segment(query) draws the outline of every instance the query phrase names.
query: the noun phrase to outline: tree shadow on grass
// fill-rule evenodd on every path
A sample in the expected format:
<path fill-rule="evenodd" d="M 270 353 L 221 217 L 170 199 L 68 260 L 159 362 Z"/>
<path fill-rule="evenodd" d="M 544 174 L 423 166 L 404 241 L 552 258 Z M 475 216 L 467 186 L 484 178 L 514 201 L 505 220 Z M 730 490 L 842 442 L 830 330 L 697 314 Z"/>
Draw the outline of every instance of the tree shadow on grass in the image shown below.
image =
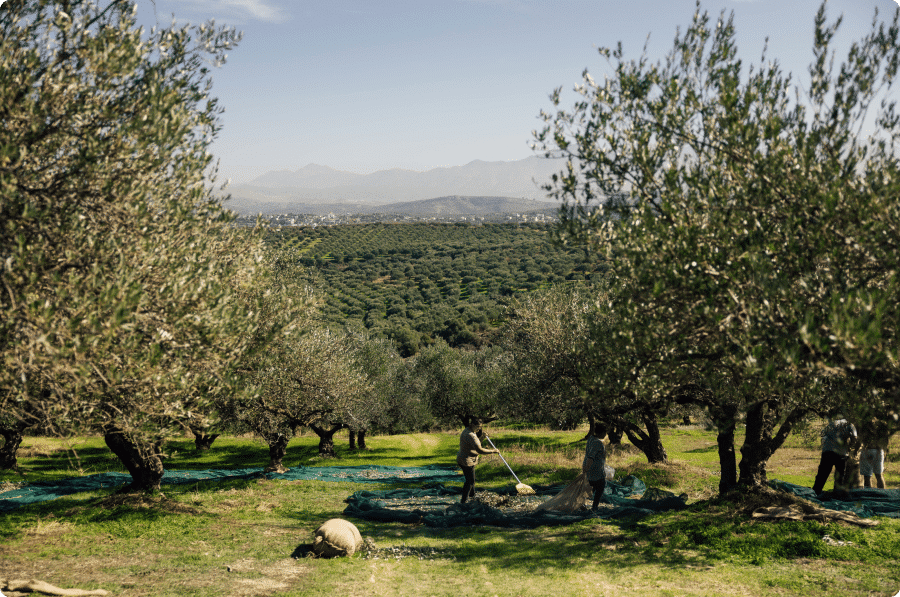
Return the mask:
<path fill-rule="evenodd" d="M 416 541 L 424 535 L 436 543 L 449 542 L 454 546 L 443 550 L 458 562 L 484 565 L 489 568 L 518 570 L 524 573 L 546 573 L 565 568 L 582 566 L 599 559 L 614 561 L 620 567 L 634 567 L 655 564 L 666 568 L 705 567 L 713 565 L 719 558 L 701 551 L 680 549 L 635 538 L 631 532 L 639 523 L 637 519 L 624 519 L 619 521 L 607 520 L 600 522 L 588 521 L 567 526 L 515 529 L 487 526 L 468 526 L 448 528 L 425 528 L 409 525 L 354 520 L 362 535 L 374 537 L 378 546 Z"/>
<path fill-rule="evenodd" d="M 690 450 L 687 450 L 683 453 L 703 453 L 718 452 L 718 446 L 713 445 L 706 447 L 702 448 L 698 448 Z"/>
<path fill-rule="evenodd" d="M 538 437 L 523 435 L 509 435 L 507 434 L 500 437 L 491 437 L 491 440 L 497 448 L 501 450 L 513 448 L 529 451 L 541 452 L 562 450 L 572 448 L 572 443 L 568 438 L 564 437 L 542 436 Z M 481 443 L 488 445 L 487 439 Z"/>
<path fill-rule="evenodd" d="M 53 478 L 63 478 L 81 470 L 85 471 L 98 470 L 122 470 L 123 468 L 120 462 L 106 446 L 98 447 L 77 447 L 74 453 L 67 449 L 55 450 L 48 454 L 20 457 L 20 468 L 26 475 L 30 474 L 34 481 L 41 481 Z M 58 471 L 67 471 L 68 475 L 62 474 Z"/>
<path fill-rule="evenodd" d="M 143 523 L 159 521 L 172 516 L 187 515 L 192 517 L 213 515 L 167 497 L 162 493 L 153 495 L 144 493 L 124 494 L 113 493 L 99 496 L 92 496 L 79 499 L 70 498 L 28 504 L 2 513 L 4 524 L 0 526 L 0 538 L 12 539 L 20 534 L 20 529 L 48 520 L 72 522 L 78 524 L 91 524 L 109 522 L 117 522 L 126 524 L 130 521 L 139 521 Z"/>

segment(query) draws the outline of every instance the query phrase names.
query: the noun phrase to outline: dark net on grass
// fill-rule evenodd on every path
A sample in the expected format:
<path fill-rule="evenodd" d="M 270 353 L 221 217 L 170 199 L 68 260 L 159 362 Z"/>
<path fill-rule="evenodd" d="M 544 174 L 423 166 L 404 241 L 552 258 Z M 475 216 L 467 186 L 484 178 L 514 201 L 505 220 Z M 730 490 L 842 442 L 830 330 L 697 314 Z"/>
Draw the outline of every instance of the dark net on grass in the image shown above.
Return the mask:
<path fill-rule="evenodd" d="M 429 483 L 422 487 L 381 491 L 359 491 L 347 498 L 348 505 L 344 512 L 347 516 L 377 522 L 398 522 L 444 528 L 459 526 L 486 525 L 505 527 L 529 528 L 569 524 L 592 518 L 614 519 L 646 516 L 653 513 L 685 507 L 687 497 L 654 488 L 648 489 L 641 480 L 630 475 L 619 482 L 607 481 L 605 503 L 595 512 L 590 511 L 586 505 L 573 511 L 537 510 L 539 506 L 564 490 L 566 486 L 534 487 L 536 495 L 517 495 L 514 487 L 493 491 L 479 491 L 475 498 L 464 504 L 460 503 L 461 487 L 448 487 L 440 483 Z"/>
<path fill-rule="evenodd" d="M 459 469 L 436 465 L 417 467 L 396 467 L 373 465 L 335 467 L 299 467 L 291 469 L 284 473 L 265 473 L 262 468 L 215 469 L 201 470 L 166 470 L 162 479 L 162 484 L 173 485 L 196 483 L 203 481 L 220 481 L 262 478 L 292 480 L 310 480 L 340 482 L 399 484 L 404 483 L 420 484 L 424 482 L 451 482 L 460 480 Z M 24 505 L 52 500 L 64 496 L 82 492 L 116 488 L 130 482 L 132 476 L 122 473 L 108 472 L 64 479 L 23 485 L 15 489 L 0 493 L 0 511 L 8 511 Z"/>
<path fill-rule="evenodd" d="M 768 484 L 775 489 L 796 495 L 828 509 L 846 512 L 851 512 L 862 518 L 870 518 L 874 516 L 881 516 L 893 518 L 900 518 L 900 489 L 857 488 L 849 490 L 845 493 L 824 492 L 820 497 L 810 488 L 796 485 L 786 482 L 772 479 Z"/>

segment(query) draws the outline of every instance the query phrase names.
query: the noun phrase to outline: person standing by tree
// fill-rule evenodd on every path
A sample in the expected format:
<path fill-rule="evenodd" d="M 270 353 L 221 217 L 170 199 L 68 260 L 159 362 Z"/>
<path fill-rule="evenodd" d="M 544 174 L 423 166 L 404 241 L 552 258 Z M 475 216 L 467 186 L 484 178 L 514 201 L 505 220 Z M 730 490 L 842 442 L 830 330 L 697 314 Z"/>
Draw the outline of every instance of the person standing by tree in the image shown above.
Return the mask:
<path fill-rule="evenodd" d="M 885 451 L 887 447 L 890 435 L 887 425 L 882 421 L 873 418 L 862 425 L 860 429 L 860 440 L 862 444 L 862 449 L 860 455 L 860 473 L 863 477 L 864 487 L 871 487 L 871 478 L 874 474 L 877 488 L 885 489 L 885 485 L 883 475 L 885 459 Z"/>
<path fill-rule="evenodd" d="M 475 482 L 474 469 L 480 454 L 488 454 L 499 453 L 497 449 L 486 448 L 482 446 L 478 436 L 482 429 L 482 421 L 477 418 L 471 418 L 469 424 L 460 435 L 460 447 L 457 457 L 457 463 L 462 469 L 465 479 L 462 492 L 461 503 L 466 503 L 467 499 L 475 495 L 474 486 Z"/>
<path fill-rule="evenodd" d="M 835 469 L 835 489 L 839 488 L 842 482 L 849 453 L 850 443 L 857 441 L 857 432 L 854 426 L 844 418 L 831 422 L 822 430 L 822 453 L 818 470 L 813 487 L 814 491 L 817 495 L 821 493 L 832 469 Z"/>
<path fill-rule="evenodd" d="M 596 510 L 604 494 L 606 483 L 606 472 L 605 468 L 606 450 L 602 438 L 606 436 L 607 432 L 606 426 L 601 422 L 595 422 L 591 433 L 588 437 L 585 456 L 582 467 L 589 483 L 593 489 L 593 501 L 592 510 Z"/>

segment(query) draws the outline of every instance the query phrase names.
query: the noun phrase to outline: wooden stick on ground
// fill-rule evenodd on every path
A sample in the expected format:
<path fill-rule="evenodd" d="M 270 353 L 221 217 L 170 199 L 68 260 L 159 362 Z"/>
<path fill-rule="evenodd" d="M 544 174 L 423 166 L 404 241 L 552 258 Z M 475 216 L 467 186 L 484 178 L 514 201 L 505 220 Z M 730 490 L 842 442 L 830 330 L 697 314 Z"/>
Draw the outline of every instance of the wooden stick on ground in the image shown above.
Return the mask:
<path fill-rule="evenodd" d="M 16 592 L 36 592 L 63 597 L 90 597 L 95 596 L 102 597 L 110 594 L 106 591 L 101 589 L 92 590 L 72 589 L 65 589 L 57 587 L 46 582 L 32 579 L 28 580 L 13 580 L 7 581 L 0 578 L 0 585 L 5 591 Z"/>

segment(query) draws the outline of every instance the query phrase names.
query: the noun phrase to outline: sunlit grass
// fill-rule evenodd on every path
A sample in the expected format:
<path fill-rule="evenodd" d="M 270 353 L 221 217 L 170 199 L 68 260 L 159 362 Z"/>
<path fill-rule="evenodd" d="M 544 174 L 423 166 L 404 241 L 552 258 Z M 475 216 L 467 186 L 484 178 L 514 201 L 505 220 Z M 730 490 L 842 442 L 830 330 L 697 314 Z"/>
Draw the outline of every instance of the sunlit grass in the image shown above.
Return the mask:
<path fill-rule="evenodd" d="M 484 526 L 443 529 L 355 520 L 363 535 L 371 537 L 383 556 L 378 559 L 295 560 L 290 557 L 298 545 L 310 542 L 314 528 L 329 518 L 342 517 L 346 497 L 357 490 L 389 489 L 389 485 L 256 479 L 163 486 L 162 496 L 115 495 L 106 490 L 81 493 L 9 511 L 0 518 L 0 555 L 5 573 L 30 577 L 38 569 L 43 580 L 66 587 L 103 588 L 117 595 L 459 595 L 593 595 L 638 593 L 652 595 L 893 595 L 900 586 L 900 575 L 894 563 L 900 550 L 900 522 L 884 519 L 873 530 L 809 522 L 751 523 L 744 505 L 715 500 L 718 466 L 714 435 L 699 428 L 666 428 L 663 435 L 671 463 L 650 466 L 643 455 L 626 444 L 608 456 L 618 478 L 633 473 L 649 485 L 689 495 L 690 509 L 632 521 L 586 521 L 572 526 L 518 530 Z M 349 452 L 345 434 L 337 436 L 337 459 L 318 459 L 316 435 L 292 439 L 285 462 L 289 466 L 380 464 L 397 466 L 454 465 L 459 431 L 367 438 L 369 451 Z M 577 475 L 583 457 L 585 428 L 570 432 L 512 429 L 490 426 L 486 429 L 523 482 L 534 485 L 564 483 Z M 50 478 L 119 469 L 100 438 L 79 438 L 72 443 L 79 455 L 66 454 L 64 442 L 47 438 L 25 438 L 22 465 L 30 478 Z M 209 452 L 196 452 L 189 437 L 169 444 L 166 467 L 184 469 L 262 467 L 267 461 L 266 445 L 250 438 L 219 437 Z M 777 452 L 768 470 L 771 477 L 812 480 L 818 450 L 795 445 L 786 446 L 782 460 Z M 480 487 L 505 487 L 515 482 L 499 457 L 484 457 L 476 472 Z M 387 557 L 392 548 L 416 548 L 435 557 Z M 853 544 L 837 547 L 821 541 L 825 534 Z M 3 473 L 3 479 L 18 478 L 14 473 Z"/>

